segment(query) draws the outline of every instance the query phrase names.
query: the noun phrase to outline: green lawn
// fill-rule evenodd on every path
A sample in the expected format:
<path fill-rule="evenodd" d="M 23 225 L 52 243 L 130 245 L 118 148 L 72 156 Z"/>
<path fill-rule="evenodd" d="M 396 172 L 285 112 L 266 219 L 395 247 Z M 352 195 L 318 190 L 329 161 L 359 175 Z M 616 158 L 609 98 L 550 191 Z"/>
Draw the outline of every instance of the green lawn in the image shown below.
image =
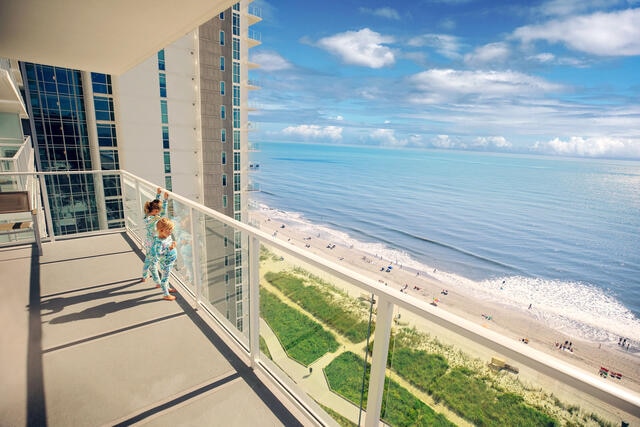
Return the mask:
<path fill-rule="evenodd" d="M 273 294 L 261 288 L 260 293 L 260 308 L 263 318 L 278 337 L 282 346 L 290 357 L 306 366 L 328 352 L 335 352 L 339 346 L 333 334 L 326 330 L 319 324 L 297 310 L 285 304 Z"/>
<path fill-rule="evenodd" d="M 288 272 L 269 272 L 265 274 L 265 279 L 302 308 L 355 344 L 366 340 L 368 329 L 368 320 L 365 310 L 351 299 L 343 297 L 328 285 L 321 286 L 318 279 L 306 279 L 294 273 Z M 373 334 L 373 325 L 371 332 Z"/>

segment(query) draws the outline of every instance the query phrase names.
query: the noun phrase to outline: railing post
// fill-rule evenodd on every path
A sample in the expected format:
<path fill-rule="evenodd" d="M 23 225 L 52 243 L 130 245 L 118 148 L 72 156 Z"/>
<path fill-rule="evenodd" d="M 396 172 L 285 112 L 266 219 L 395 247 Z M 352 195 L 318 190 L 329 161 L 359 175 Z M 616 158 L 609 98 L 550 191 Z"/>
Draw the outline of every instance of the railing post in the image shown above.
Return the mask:
<path fill-rule="evenodd" d="M 37 209 L 33 209 L 31 210 L 32 218 L 32 222 L 34 231 L 34 235 L 38 249 L 39 256 L 43 255 L 42 249 L 42 245 L 39 227 L 38 220 L 38 211 Z"/>
<path fill-rule="evenodd" d="M 259 269 L 260 241 L 255 237 L 249 237 L 249 246 L 248 250 L 249 264 L 249 341 L 251 364 L 252 368 L 255 366 L 260 353 L 259 340 L 260 333 L 259 288 L 260 273 Z"/>
<path fill-rule="evenodd" d="M 367 411 L 365 422 L 365 427 L 375 427 L 379 425 L 385 381 L 386 366 L 389 347 L 391 327 L 392 326 L 394 304 L 382 296 L 378 296 L 378 305 L 377 309 L 373 351 L 369 384 L 367 406 Z"/>
<path fill-rule="evenodd" d="M 194 208 L 189 208 L 190 218 L 190 228 L 192 252 L 191 268 L 193 273 L 192 278 L 195 290 L 195 307 L 196 311 L 202 300 L 202 281 L 201 272 L 199 268 L 200 264 L 200 247 L 198 243 L 200 241 L 198 234 L 199 227 L 195 227 L 194 223 L 197 213 Z"/>
<path fill-rule="evenodd" d="M 138 208 L 137 212 L 140 212 L 141 218 L 144 217 L 144 202 L 141 191 L 140 187 L 140 183 L 138 179 L 135 179 L 135 189 L 137 196 L 138 204 Z M 141 248 L 144 249 L 144 238 L 145 234 L 144 225 L 144 221 L 140 220 L 135 223 L 139 224 L 138 229 L 136 232 L 140 239 L 141 244 Z"/>

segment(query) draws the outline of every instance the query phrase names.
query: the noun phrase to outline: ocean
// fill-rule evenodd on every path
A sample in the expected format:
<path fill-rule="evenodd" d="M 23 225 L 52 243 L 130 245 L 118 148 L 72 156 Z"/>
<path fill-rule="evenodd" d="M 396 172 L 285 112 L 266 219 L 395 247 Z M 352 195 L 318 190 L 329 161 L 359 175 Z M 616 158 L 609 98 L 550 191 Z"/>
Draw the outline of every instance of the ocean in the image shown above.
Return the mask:
<path fill-rule="evenodd" d="M 536 316 L 559 331 L 596 342 L 616 342 L 621 335 L 640 343 L 640 161 L 567 158 L 473 152 L 310 144 L 260 143 L 260 151 L 251 153 L 252 179 L 261 189 L 251 197 L 265 209 L 272 209 L 281 221 L 319 233 L 338 244 L 351 245 L 393 263 L 431 273 L 435 269 L 436 277 L 461 286 L 473 297 L 494 300 L 526 311 L 530 303 Z"/>

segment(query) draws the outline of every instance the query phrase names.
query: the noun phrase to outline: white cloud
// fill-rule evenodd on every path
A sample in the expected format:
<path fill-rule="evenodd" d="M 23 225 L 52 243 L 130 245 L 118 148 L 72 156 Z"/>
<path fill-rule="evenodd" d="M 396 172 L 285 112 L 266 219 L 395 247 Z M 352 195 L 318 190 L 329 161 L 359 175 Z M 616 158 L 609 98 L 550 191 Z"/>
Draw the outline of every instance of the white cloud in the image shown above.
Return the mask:
<path fill-rule="evenodd" d="M 450 69 L 432 69 L 411 76 L 409 80 L 420 93 L 414 95 L 413 102 L 421 103 L 442 102 L 449 99 L 469 95 L 477 96 L 483 98 L 489 98 L 530 94 L 538 94 L 558 90 L 562 87 L 539 78 L 512 71 L 462 71 Z"/>
<path fill-rule="evenodd" d="M 547 63 L 552 62 L 555 58 L 555 56 L 551 53 L 545 52 L 533 56 L 529 58 L 537 62 L 543 63 Z"/>
<path fill-rule="evenodd" d="M 392 37 L 384 36 L 367 28 L 357 31 L 350 31 L 323 38 L 318 41 L 317 45 L 331 53 L 341 58 L 345 63 L 373 68 L 381 68 L 395 63 L 395 56 L 392 50 L 383 44 L 395 41 Z"/>
<path fill-rule="evenodd" d="M 369 134 L 370 138 L 374 140 L 379 142 L 383 146 L 403 146 L 407 145 L 407 139 L 398 139 L 395 135 L 395 131 L 392 129 L 376 129 Z"/>
<path fill-rule="evenodd" d="M 627 56 L 640 55 L 640 9 L 627 9 L 627 10 L 609 13 L 597 13 L 569 18 L 564 20 L 554 20 L 541 25 L 526 26 L 518 28 L 514 33 L 515 37 L 527 43 L 537 40 L 545 40 L 551 43 L 563 43 L 575 50 L 601 56 Z"/>
<path fill-rule="evenodd" d="M 289 69 L 293 66 L 285 59 L 276 52 L 268 51 L 262 51 L 251 55 L 251 61 L 255 63 L 259 64 L 261 69 L 267 71 L 279 71 Z"/>
<path fill-rule="evenodd" d="M 372 9 L 361 7 L 359 11 L 366 14 L 370 14 L 376 16 L 394 20 L 400 20 L 400 15 L 396 10 L 392 8 L 386 7 L 376 9 Z"/>
<path fill-rule="evenodd" d="M 511 148 L 512 144 L 503 137 L 501 136 L 493 136 L 489 137 L 480 137 L 476 138 L 474 142 L 473 147 L 480 148 L 496 148 L 500 149 Z"/>
<path fill-rule="evenodd" d="M 461 47 L 458 37 L 444 34 L 424 34 L 407 40 L 407 45 L 414 47 L 427 47 L 434 48 L 438 53 L 447 58 L 456 59 L 461 56 L 459 52 Z"/>
<path fill-rule="evenodd" d="M 492 43 L 476 48 L 473 53 L 465 55 L 464 59 L 466 63 L 471 65 L 490 64 L 506 61 L 510 53 L 509 49 L 506 43 L 500 42 Z"/>
<path fill-rule="evenodd" d="M 573 136 L 564 141 L 558 138 L 545 142 L 537 142 L 532 148 L 533 151 L 549 154 L 569 156 L 590 157 L 623 158 L 640 158 L 640 139 L 630 139 L 607 137 L 596 137 L 586 138 Z"/>
<path fill-rule="evenodd" d="M 321 138 L 328 138 L 334 140 L 341 140 L 343 128 L 335 126 L 329 126 L 323 127 L 316 125 L 299 125 L 297 126 L 289 126 L 282 130 L 282 133 L 286 135 L 299 136 L 306 138 L 318 139 Z"/>
<path fill-rule="evenodd" d="M 437 136 L 433 138 L 432 143 L 433 146 L 437 148 L 453 148 L 457 146 L 458 144 L 454 141 L 453 141 L 449 135 L 437 135 Z"/>

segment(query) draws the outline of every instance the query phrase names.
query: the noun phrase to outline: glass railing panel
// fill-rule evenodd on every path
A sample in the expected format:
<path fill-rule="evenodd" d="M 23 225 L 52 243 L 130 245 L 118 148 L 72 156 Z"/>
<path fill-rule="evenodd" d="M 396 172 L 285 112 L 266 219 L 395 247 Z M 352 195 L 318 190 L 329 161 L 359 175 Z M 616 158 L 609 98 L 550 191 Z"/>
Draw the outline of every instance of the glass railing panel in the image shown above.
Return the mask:
<path fill-rule="evenodd" d="M 176 200 L 169 200 L 166 216 L 174 222 L 173 239 L 176 243 L 177 260 L 173 268 L 173 272 L 186 287 L 194 294 L 196 293 L 193 269 L 194 252 L 191 222 L 191 208 Z"/>
<path fill-rule="evenodd" d="M 381 418 L 386 425 L 470 425 L 503 426 L 577 425 L 612 426 L 637 417 L 613 407 L 603 400 L 586 393 L 583 388 L 561 373 L 548 371 L 535 360 L 552 360 L 553 356 L 537 353 L 523 357 L 509 347 L 529 353 L 529 341 L 525 336 L 519 340 L 502 337 L 507 347 L 481 339 L 472 333 L 447 324 L 437 317 L 412 313 L 395 306 L 388 354 L 387 367 Z M 479 315 L 475 327 L 491 332 L 499 329 L 490 314 Z M 446 310 L 446 297 L 434 297 L 430 305 L 437 310 Z M 557 367 L 561 367 L 563 362 L 559 359 Z"/>
<path fill-rule="evenodd" d="M 247 348 L 248 344 L 248 285 L 247 262 L 243 260 L 248 260 L 247 251 L 247 237 L 212 216 L 204 215 L 198 218 L 197 236 L 203 236 L 198 239 L 199 257 L 201 261 L 199 270 L 202 284 L 202 301 L 231 334 Z"/>
<path fill-rule="evenodd" d="M 365 367 L 371 358 L 366 349 L 374 330 L 374 324 L 370 322 L 372 306 L 370 297 L 355 286 L 331 274 L 327 270 L 311 265 L 303 259 L 286 253 L 263 241 L 260 250 L 260 333 L 261 358 L 269 359 L 307 395 L 336 420 L 347 425 L 364 421 L 364 411 L 367 405 L 368 369 L 365 375 Z"/>

